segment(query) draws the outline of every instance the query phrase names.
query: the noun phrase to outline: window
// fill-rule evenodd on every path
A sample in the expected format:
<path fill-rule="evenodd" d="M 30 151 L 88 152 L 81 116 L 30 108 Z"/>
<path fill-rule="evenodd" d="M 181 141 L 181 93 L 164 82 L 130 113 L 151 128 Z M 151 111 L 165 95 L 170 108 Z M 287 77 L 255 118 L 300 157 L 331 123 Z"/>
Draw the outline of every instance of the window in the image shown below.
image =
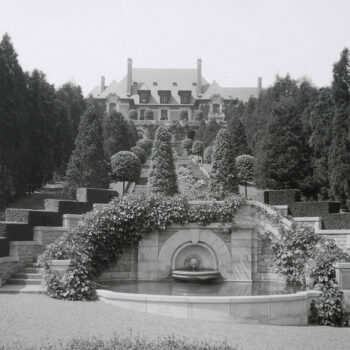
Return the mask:
<path fill-rule="evenodd" d="M 182 94 L 181 97 L 181 104 L 189 104 L 190 96 L 190 95 L 186 93 L 187 94 Z"/>
<path fill-rule="evenodd" d="M 161 95 L 160 96 L 160 103 L 165 104 L 167 104 L 169 99 L 168 100 L 168 96 L 167 94 L 163 94 Z"/>
<path fill-rule="evenodd" d="M 177 82 L 173 82 L 172 84 L 173 86 L 177 86 Z"/>
<path fill-rule="evenodd" d="M 140 103 L 148 103 L 148 93 L 146 92 L 141 92 L 140 95 Z"/>
<path fill-rule="evenodd" d="M 213 113 L 220 113 L 220 105 L 218 104 L 213 104 Z"/>
<path fill-rule="evenodd" d="M 140 120 L 144 120 L 145 118 L 144 113 L 145 115 L 145 109 L 140 109 Z"/>
<path fill-rule="evenodd" d="M 109 106 L 109 112 L 116 111 L 116 103 L 110 103 Z"/>
<path fill-rule="evenodd" d="M 161 109 L 161 115 L 160 120 L 168 120 L 168 110 L 166 109 Z"/>

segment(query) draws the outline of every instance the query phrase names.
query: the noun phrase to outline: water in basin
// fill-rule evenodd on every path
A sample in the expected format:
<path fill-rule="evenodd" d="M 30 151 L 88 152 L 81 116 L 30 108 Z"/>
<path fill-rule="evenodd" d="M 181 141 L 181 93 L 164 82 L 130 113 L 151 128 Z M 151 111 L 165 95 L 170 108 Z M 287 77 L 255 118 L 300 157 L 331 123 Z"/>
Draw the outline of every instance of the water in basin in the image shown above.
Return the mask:
<path fill-rule="evenodd" d="M 248 296 L 261 295 L 284 294 L 292 294 L 306 289 L 303 286 L 295 285 L 288 285 L 280 283 L 267 283 L 255 282 L 251 283 L 247 282 L 231 282 L 203 283 L 168 281 L 116 281 L 109 283 L 103 283 L 100 288 L 122 293 L 146 294 L 153 295 L 165 295 L 188 296 Z"/>

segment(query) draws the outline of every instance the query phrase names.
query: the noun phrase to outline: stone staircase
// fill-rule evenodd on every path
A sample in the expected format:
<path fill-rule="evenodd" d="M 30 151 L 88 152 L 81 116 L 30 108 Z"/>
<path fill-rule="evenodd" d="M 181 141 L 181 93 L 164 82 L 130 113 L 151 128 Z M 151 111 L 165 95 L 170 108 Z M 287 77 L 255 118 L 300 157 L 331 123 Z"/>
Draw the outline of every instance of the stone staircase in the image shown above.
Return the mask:
<path fill-rule="evenodd" d="M 28 266 L 21 268 L 9 278 L 6 282 L 7 285 L 41 285 L 43 277 L 42 270 L 41 268 L 37 268 L 33 265 L 28 265 Z"/>
<path fill-rule="evenodd" d="M 72 227 L 76 226 L 81 219 L 83 214 L 91 210 L 95 203 L 108 203 L 113 197 L 118 196 L 118 192 L 111 190 L 81 188 L 77 190 L 77 200 L 63 200 L 51 199 L 45 200 L 45 210 L 37 210 L 8 208 L 5 212 L 5 221 L 0 222 L 0 287 L 5 284 L 5 288 L 0 288 L 0 291 L 7 292 L 19 291 L 19 288 L 11 289 L 11 286 L 38 286 L 41 284 L 42 276 L 40 269 L 36 269 L 33 265 L 37 258 L 45 249 L 48 245 L 52 243 L 64 233 Z"/>

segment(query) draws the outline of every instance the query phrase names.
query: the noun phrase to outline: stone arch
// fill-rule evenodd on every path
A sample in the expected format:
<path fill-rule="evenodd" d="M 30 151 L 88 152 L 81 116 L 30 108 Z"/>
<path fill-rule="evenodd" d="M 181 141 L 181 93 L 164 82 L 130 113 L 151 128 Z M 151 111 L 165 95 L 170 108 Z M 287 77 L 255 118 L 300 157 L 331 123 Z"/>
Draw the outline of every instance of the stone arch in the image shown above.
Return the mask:
<path fill-rule="evenodd" d="M 160 278 L 164 278 L 168 277 L 172 266 L 172 260 L 175 252 L 179 250 L 179 247 L 189 244 L 202 244 L 210 247 L 216 257 L 219 270 L 224 279 L 230 279 L 232 271 L 231 260 L 231 255 L 229 250 L 223 240 L 216 234 L 210 231 L 210 229 L 198 228 L 199 229 L 182 230 L 175 233 L 165 241 L 158 255 L 158 263 Z"/>

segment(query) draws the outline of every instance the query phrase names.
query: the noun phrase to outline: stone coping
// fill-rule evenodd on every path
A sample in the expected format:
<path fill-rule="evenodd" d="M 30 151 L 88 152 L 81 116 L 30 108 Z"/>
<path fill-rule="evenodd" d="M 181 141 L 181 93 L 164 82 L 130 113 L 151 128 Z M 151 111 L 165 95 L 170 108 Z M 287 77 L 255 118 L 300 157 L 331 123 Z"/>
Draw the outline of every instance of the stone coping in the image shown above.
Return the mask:
<path fill-rule="evenodd" d="M 71 219 L 69 218 L 74 219 L 81 219 L 83 216 L 83 214 L 64 214 L 63 216 L 63 220 L 65 218 Z"/>
<path fill-rule="evenodd" d="M 67 230 L 67 228 L 66 227 L 58 226 L 34 226 L 33 229 L 33 231 L 59 231 L 66 232 Z M 69 213 L 68 215 L 70 215 Z"/>
<path fill-rule="evenodd" d="M 13 262 L 17 262 L 20 260 L 18 259 L 20 258 L 11 256 L 8 256 L 4 257 L 0 257 L 0 264 L 2 263 Z"/>
<path fill-rule="evenodd" d="M 334 267 L 337 269 L 350 269 L 350 263 L 336 263 L 335 262 Z"/>
<path fill-rule="evenodd" d="M 10 247 L 17 246 L 36 246 L 41 245 L 38 242 L 34 241 L 10 241 L 9 243 Z"/>
<path fill-rule="evenodd" d="M 314 290 L 300 292 L 293 294 L 280 294 L 272 295 L 250 296 L 184 296 L 162 295 L 139 294 L 129 293 L 123 293 L 100 289 L 96 290 L 98 296 L 102 298 L 109 299 L 140 301 L 153 301 L 179 303 L 198 303 L 203 304 L 212 303 L 216 304 L 225 303 L 243 303 L 250 302 L 248 303 L 287 301 L 302 300 L 322 295 L 322 292 Z"/>

